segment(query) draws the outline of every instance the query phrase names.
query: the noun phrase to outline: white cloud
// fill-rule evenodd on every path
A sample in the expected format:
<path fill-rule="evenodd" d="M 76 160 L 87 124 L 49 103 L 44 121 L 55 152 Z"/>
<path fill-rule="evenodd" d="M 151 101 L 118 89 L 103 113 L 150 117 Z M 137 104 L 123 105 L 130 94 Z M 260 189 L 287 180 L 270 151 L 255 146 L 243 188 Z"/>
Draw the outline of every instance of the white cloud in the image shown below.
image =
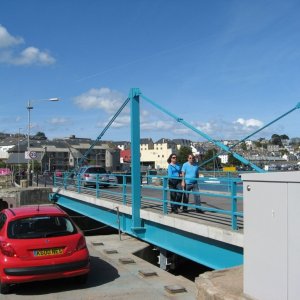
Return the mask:
<path fill-rule="evenodd" d="M 50 120 L 49 121 L 50 124 L 57 125 L 64 125 L 69 123 L 71 122 L 67 119 L 63 117 L 56 117 L 54 118 L 53 118 Z"/>
<path fill-rule="evenodd" d="M 123 114 L 119 115 L 113 123 L 112 122 L 111 128 L 120 128 L 125 127 L 130 125 L 130 115 L 126 114 L 122 115 Z M 98 123 L 97 126 L 102 127 L 106 126 L 109 121 L 106 121 L 108 122 L 104 124 L 103 122 Z M 111 116 L 110 120 L 112 118 Z"/>
<path fill-rule="evenodd" d="M 191 130 L 188 128 L 175 128 L 174 127 L 173 132 L 181 137 L 187 135 L 191 134 Z"/>
<path fill-rule="evenodd" d="M 239 124 L 245 127 L 262 127 L 263 123 L 263 122 L 260 121 L 255 119 L 250 119 L 246 120 L 242 118 L 238 118 L 234 123 Z"/>
<path fill-rule="evenodd" d="M 8 33 L 7 29 L 0 24 L 0 48 L 5 48 L 14 46 L 20 44 L 24 42 L 23 38 L 19 37 L 15 37 Z"/>
<path fill-rule="evenodd" d="M 239 118 L 235 121 L 230 122 L 220 119 L 207 121 L 202 123 L 197 121 L 193 126 L 200 131 L 204 133 L 213 139 L 241 139 L 263 126 L 263 122 L 255 119 L 247 119 Z"/>
<path fill-rule="evenodd" d="M 190 124 L 205 135 L 214 140 L 221 139 L 241 139 L 263 126 L 263 122 L 253 118 L 247 119 L 239 118 L 235 121 L 226 121 L 221 119 L 211 120 L 203 122 L 198 121 L 192 122 Z M 101 120 L 97 123 L 97 127 L 104 128 L 108 123 L 121 105 L 125 101 L 125 97 L 119 92 L 106 87 L 103 87 L 98 89 L 94 88 L 76 97 L 75 100 L 76 105 L 86 110 L 98 109 L 108 114 L 106 121 Z M 156 135 L 178 137 L 186 136 L 192 138 L 205 138 L 196 132 L 173 120 L 174 119 L 165 118 L 164 115 L 154 113 L 145 109 L 141 109 L 140 114 L 140 124 L 141 134 L 144 135 L 143 131 L 148 132 L 151 136 L 151 132 Z M 131 118 L 128 105 L 121 113 L 112 124 L 111 127 L 115 129 L 127 127 L 129 131 Z"/>
<path fill-rule="evenodd" d="M 117 110 L 126 99 L 121 93 L 117 92 L 105 87 L 98 89 L 92 89 L 85 93 L 79 96 L 75 97 L 75 104 L 81 108 L 86 110 L 91 109 L 100 109 L 110 114 L 116 112 Z"/>
<path fill-rule="evenodd" d="M 49 65 L 55 63 L 55 59 L 49 54 L 46 52 L 40 51 L 38 48 L 34 47 L 29 47 L 25 49 L 20 53 L 21 54 L 15 56 L 10 59 L 11 64 L 18 65 L 31 65 L 35 64 L 42 65 Z"/>
<path fill-rule="evenodd" d="M 157 130 L 161 131 L 170 130 L 173 128 L 174 128 L 174 122 L 169 121 L 165 121 L 157 120 L 155 121 L 141 122 L 141 130 L 152 130 L 157 131 Z"/>
<path fill-rule="evenodd" d="M 7 29 L 0 24 L 0 63 L 3 63 L 15 65 L 50 65 L 55 63 L 55 58 L 51 56 L 48 52 L 42 51 L 36 47 L 31 46 L 24 49 L 17 53 L 13 47 L 24 42 L 23 38 L 19 37 L 15 37 L 8 33 Z"/>
<path fill-rule="evenodd" d="M 207 134 L 209 134 L 213 133 L 217 130 L 218 130 L 219 125 L 215 124 L 217 123 L 211 122 L 206 122 L 200 125 L 196 126 L 196 130 L 197 129 Z"/>

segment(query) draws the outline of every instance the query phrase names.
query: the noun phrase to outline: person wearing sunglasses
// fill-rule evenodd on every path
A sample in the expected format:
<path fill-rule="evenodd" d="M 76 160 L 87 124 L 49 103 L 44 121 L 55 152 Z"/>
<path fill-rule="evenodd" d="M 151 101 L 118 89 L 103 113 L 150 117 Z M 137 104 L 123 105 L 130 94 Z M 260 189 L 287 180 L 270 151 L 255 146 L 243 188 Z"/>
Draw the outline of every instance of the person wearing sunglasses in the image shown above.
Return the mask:
<path fill-rule="evenodd" d="M 179 178 L 181 175 L 181 167 L 177 162 L 177 158 L 176 154 L 172 153 L 167 160 L 168 164 L 168 183 L 170 191 L 171 208 L 171 212 L 177 214 L 180 207 L 181 206 L 175 203 L 181 203 L 182 196 L 181 187 L 181 179 Z"/>
<path fill-rule="evenodd" d="M 204 212 L 198 207 L 201 206 L 201 201 L 199 193 L 199 190 L 197 178 L 199 177 L 199 168 L 198 164 L 195 163 L 195 158 L 193 154 L 189 154 L 188 157 L 188 161 L 183 164 L 182 169 L 182 182 L 181 184 L 183 189 L 190 192 L 191 191 L 195 192 L 194 197 L 195 204 L 197 207 L 195 212 L 202 213 Z M 189 200 L 189 193 L 184 193 L 183 197 L 183 212 L 187 212 L 187 208 L 184 204 L 188 204 Z"/>

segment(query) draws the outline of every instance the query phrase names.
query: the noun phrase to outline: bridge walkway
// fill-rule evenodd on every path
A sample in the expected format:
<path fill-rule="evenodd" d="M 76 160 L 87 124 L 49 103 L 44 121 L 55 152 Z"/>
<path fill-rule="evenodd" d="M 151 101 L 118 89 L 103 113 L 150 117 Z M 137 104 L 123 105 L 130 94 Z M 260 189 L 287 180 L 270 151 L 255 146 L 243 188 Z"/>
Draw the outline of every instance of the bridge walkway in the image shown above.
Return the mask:
<path fill-rule="evenodd" d="M 201 214 L 197 213 L 193 204 L 193 197 L 190 197 L 192 201 L 190 201 L 190 207 L 188 207 L 188 212 L 183 212 L 181 207 L 178 214 L 171 213 L 170 205 L 168 208 L 166 215 L 192 222 L 214 226 L 226 230 L 230 230 L 232 221 L 230 215 L 216 212 L 215 210 L 230 211 L 231 209 L 231 205 L 228 200 L 221 197 L 214 197 L 216 191 L 208 191 L 201 195 L 201 203 L 206 213 Z M 153 200 L 145 200 L 145 198 L 153 198 L 155 193 L 155 197 L 159 197 L 159 191 L 162 189 L 158 187 L 156 194 L 153 189 L 149 190 L 146 186 L 142 186 L 142 190 L 141 209 L 162 215 L 164 215 L 163 208 L 163 204 L 161 201 Z M 121 187 L 113 186 L 106 189 L 102 189 L 100 195 L 101 199 L 109 201 L 115 205 L 119 205 L 123 203 L 123 198 L 121 194 Z M 89 195 L 96 197 L 97 191 L 93 188 L 85 188 L 80 191 L 81 194 Z M 243 233 L 243 218 L 238 216 L 237 220 L 238 228 L 238 232 Z M 126 206 L 132 206 L 131 192 L 129 186 L 126 201 Z M 67 190 L 69 191 L 78 192 L 77 188 L 73 186 L 69 186 Z M 239 201 L 238 207 L 238 211 L 243 211 L 243 203 Z M 224 193 L 217 192 L 221 195 Z M 208 210 L 213 209 L 213 212 Z"/>
<path fill-rule="evenodd" d="M 54 188 L 57 192 L 55 201 L 60 205 L 127 233 L 166 251 L 177 254 L 214 269 L 230 267 L 242 264 L 243 260 L 243 236 L 242 201 L 238 201 L 236 208 L 232 204 L 232 200 L 242 197 L 237 195 L 232 198 L 232 192 L 201 190 L 202 208 L 206 212 L 202 214 L 196 213 L 196 207 L 193 203 L 193 195 L 190 195 L 190 202 L 187 206 L 189 213 L 170 214 L 169 190 L 161 186 L 142 184 L 141 189 L 140 218 L 142 226 L 136 229 L 133 225 L 134 211 L 130 184 L 118 184 L 112 187 L 104 188 L 87 188 L 65 181 L 60 183 L 60 187 Z M 236 220 L 236 229 L 232 230 L 233 216 Z"/>

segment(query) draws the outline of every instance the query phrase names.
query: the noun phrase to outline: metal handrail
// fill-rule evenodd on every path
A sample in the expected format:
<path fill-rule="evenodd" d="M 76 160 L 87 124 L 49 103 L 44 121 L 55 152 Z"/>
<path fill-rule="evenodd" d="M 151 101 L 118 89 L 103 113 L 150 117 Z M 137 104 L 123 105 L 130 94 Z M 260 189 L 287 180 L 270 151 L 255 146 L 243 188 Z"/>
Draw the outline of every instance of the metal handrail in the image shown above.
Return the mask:
<path fill-rule="evenodd" d="M 170 192 L 175 191 L 188 194 L 192 196 L 198 195 L 202 198 L 208 199 L 206 205 L 196 206 L 191 198 L 189 205 L 181 203 L 180 205 L 192 210 L 199 208 L 205 212 L 217 214 L 231 217 L 231 227 L 234 231 L 239 229 L 238 220 L 243 218 L 243 212 L 238 210 L 238 202 L 243 200 L 241 185 L 242 182 L 240 178 L 226 176 L 217 178 L 218 183 L 206 183 L 212 178 L 206 177 L 195 178 L 197 181 L 200 188 L 199 192 L 179 190 L 175 190 L 168 187 L 168 176 L 154 175 L 147 175 L 147 181 L 151 184 L 142 184 L 142 190 L 141 201 L 157 204 L 162 206 L 161 209 L 163 214 L 169 214 L 168 207 L 172 204 L 178 204 L 170 200 Z M 71 180 L 65 172 L 63 177 L 54 178 L 54 185 L 57 185 L 66 189 L 72 189 L 79 193 L 85 193 L 94 194 L 96 198 L 102 197 L 119 201 L 124 205 L 131 205 L 132 201 L 131 180 L 131 176 L 123 174 L 111 174 L 119 178 L 117 185 L 120 189 L 101 188 L 101 181 L 97 180 L 95 188 L 85 187 L 81 186 L 81 180 L 79 177 L 75 180 Z M 210 199 L 215 200 L 217 199 L 225 201 L 227 208 L 217 207 L 213 207 L 209 205 Z M 154 195 L 147 195 L 147 191 L 154 191 Z M 211 189 L 206 189 L 208 185 Z M 208 219 L 210 215 L 206 215 Z"/>

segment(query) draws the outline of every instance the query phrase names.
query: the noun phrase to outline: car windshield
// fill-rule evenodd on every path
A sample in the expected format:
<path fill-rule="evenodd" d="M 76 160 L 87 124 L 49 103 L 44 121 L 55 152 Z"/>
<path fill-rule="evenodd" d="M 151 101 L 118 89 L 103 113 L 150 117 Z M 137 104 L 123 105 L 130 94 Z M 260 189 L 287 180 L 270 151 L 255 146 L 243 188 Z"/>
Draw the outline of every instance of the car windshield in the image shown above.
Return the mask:
<path fill-rule="evenodd" d="M 102 174 L 106 173 L 105 169 L 100 167 L 90 167 L 92 168 L 88 168 L 86 171 L 86 173 L 93 173 Z"/>
<path fill-rule="evenodd" d="M 24 218 L 13 221 L 9 223 L 8 228 L 8 237 L 12 239 L 26 239 L 47 237 L 56 236 L 68 235 L 73 234 L 77 232 L 76 228 L 69 219 L 63 216 L 33 216 L 35 217 Z"/>

